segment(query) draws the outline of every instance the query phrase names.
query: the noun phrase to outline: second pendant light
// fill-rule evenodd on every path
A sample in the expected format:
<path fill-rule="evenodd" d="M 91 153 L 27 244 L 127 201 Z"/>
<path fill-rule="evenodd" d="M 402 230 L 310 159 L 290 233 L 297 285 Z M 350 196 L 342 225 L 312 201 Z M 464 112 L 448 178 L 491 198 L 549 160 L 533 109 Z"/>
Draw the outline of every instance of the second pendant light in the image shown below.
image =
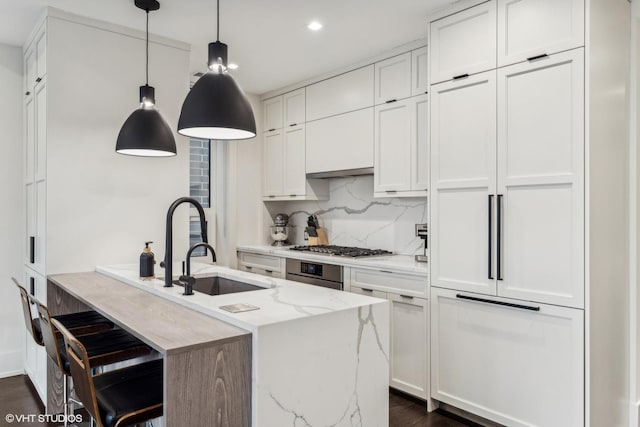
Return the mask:
<path fill-rule="evenodd" d="M 227 73 L 227 45 L 219 41 L 220 23 L 219 0 L 217 0 L 217 41 L 208 45 L 209 60 L 207 72 L 197 81 L 187 96 L 183 104 L 178 124 L 178 133 L 194 138 L 216 140 L 234 140 L 251 138 L 256 136 L 256 127 L 254 115 L 249 101 L 232 76 Z"/>

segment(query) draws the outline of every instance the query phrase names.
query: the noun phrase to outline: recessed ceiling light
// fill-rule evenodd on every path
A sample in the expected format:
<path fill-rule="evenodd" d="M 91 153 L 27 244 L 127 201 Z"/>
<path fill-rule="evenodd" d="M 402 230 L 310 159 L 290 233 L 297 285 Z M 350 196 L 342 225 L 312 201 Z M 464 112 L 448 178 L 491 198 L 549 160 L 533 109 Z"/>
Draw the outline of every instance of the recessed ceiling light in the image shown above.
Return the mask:
<path fill-rule="evenodd" d="M 323 28 L 323 25 L 317 21 L 311 21 L 313 22 L 309 23 L 307 27 L 311 30 L 313 31 L 317 31 Z"/>
<path fill-rule="evenodd" d="M 229 69 L 234 70 L 238 69 L 239 66 L 237 64 L 233 63 L 229 63 L 228 66 Z"/>

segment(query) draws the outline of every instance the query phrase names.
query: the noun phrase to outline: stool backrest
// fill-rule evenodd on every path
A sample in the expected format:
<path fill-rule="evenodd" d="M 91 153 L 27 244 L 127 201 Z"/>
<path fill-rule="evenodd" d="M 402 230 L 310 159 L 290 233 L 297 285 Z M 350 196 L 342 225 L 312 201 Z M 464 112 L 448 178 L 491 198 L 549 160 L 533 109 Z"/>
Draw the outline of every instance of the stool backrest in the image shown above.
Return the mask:
<path fill-rule="evenodd" d="M 51 319 L 51 323 L 63 336 L 65 343 L 65 348 L 69 360 L 71 375 L 73 379 L 75 393 L 82 403 L 87 411 L 93 418 L 99 427 L 103 427 L 103 425 L 97 403 L 96 393 L 87 352 L 81 342 L 58 321 L 55 319 Z"/>
<path fill-rule="evenodd" d="M 20 296 L 26 328 L 34 340 L 38 345 L 43 345 L 42 339 L 38 335 L 38 334 L 34 325 L 34 320 L 31 312 L 30 303 L 36 299 L 31 296 L 23 286 L 21 286 L 17 279 L 12 277 L 11 279 L 18 288 L 20 293 Z"/>
<path fill-rule="evenodd" d="M 52 326 L 50 313 L 47 306 L 36 300 L 36 304 L 40 319 L 40 323 L 42 338 L 47 354 L 58 366 L 63 373 L 64 374 L 70 374 L 65 371 L 61 358 L 60 351 L 66 351 L 64 347 L 60 348 L 53 325 Z"/>

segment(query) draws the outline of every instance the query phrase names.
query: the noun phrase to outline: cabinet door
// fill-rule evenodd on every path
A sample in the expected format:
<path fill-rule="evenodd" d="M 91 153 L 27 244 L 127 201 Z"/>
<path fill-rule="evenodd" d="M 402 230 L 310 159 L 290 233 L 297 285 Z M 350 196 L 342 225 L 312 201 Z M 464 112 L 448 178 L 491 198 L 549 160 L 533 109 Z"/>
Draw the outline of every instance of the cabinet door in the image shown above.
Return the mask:
<path fill-rule="evenodd" d="M 25 370 L 33 383 L 42 401 L 46 401 L 46 384 L 47 378 L 46 373 L 47 359 L 47 355 L 44 347 L 37 345 L 29 333 L 25 331 L 26 335 L 25 342 Z M 46 280 L 44 276 L 36 273 L 30 269 L 26 267 L 24 284 L 27 290 L 39 301 L 46 304 Z M 38 315 L 35 305 L 31 305 L 31 316 L 35 319 Z"/>
<path fill-rule="evenodd" d="M 26 328 L 30 327 L 29 325 L 25 325 L 25 370 L 26 374 L 31 378 L 32 382 L 37 382 L 37 350 L 38 346 Z M 26 267 L 22 285 L 34 296 L 36 296 L 36 289 L 35 276 L 34 272 L 27 268 Z M 32 317 L 37 316 L 37 311 L 35 305 L 31 305 L 31 313 Z M 26 322 L 21 320 L 22 324 Z"/>
<path fill-rule="evenodd" d="M 306 123 L 305 122 L 305 88 L 303 88 L 283 95 L 284 115 L 284 127 L 286 128 Z"/>
<path fill-rule="evenodd" d="M 584 422 L 583 388 L 584 384 L 584 314 L 582 310 L 539 304 L 526 304 L 530 309 L 494 304 L 499 303 L 522 304 L 518 301 L 482 296 L 490 302 L 463 299 L 480 295 L 462 294 L 455 291 L 431 288 L 431 397 L 502 424 L 512 426 L 582 426 Z"/>
<path fill-rule="evenodd" d="M 374 65 L 372 64 L 325 80 L 306 87 L 306 118 L 307 122 L 329 117 L 373 106 L 374 102 Z"/>
<path fill-rule="evenodd" d="M 560 52 L 584 45 L 584 0 L 498 0 L 498 67 L 523 61 L 532 57 Z"/>
<path fill-rule="evenodd" d="M 35 158 L 36 146 L 36 109 L 35 96 L 33 93 L 25 99 L 25 140 L 24 157 L 23 155 L 24 163 L 23 167 L 24 173 L 24 180 L 25 184 L 32 183 L 34 179 Z"/>
<path fill-rule="evenodd" d="M 411 142 L 412 134 L 411 129 L 412 99 L 405 100 L 381 105 L 375 107 L 375 130 L 374 181 L 374 193 L 385 192 L 392 194 L 396 192 L 410 190 L 411 182 L 411 169 L 412 155 Z"/>
<path fill-rule="evenodd" d="M 411 51 L 407 53 L 392 57 L 383 61 L 375 63 L 375 106 L 383 103 L 406 98 L 411 95 Z"/>
<path fill-rule="evenodd" d="M 493 205 L 491 195 L 495 193 L 496 169 L 496 98 L 495 71 L 490 71 L 465 79 L 432 86 L 431 97 L 431 233 L 431 284 L 435 286 L 489 294 L 495 294 L 495 277 L 493 273 L 494 249 L 491 245 L 495 228 L 489 214 Z"/>
<path fill-rule="evenodd" d="M 411 124 L 410 128 L 412 133 L 411 156 L 412 161 L 411 168 L 411 191 L 417 191 L 428 190 L 429 181 L 429 130 L 428 121 L 429 117 L 428 102 L 428 95 L 423 95 L 411 98 Z"/>
<path fill-rule="evenodd" d="M 264 132 L 272 132 L 279 129 L 283 128 L 283 100 L 282 95 L 274 98 L 263 101 L 264 117 Z"/>
<path fill-rule="evenodd" d="M 496 68 L 496 5 L 494 1 L 490 1 L 430 23 L 430 30 L 431 39 L 430 52 L 431 84 L 448 80 L 460 75 L 476 73 Z"/>
<path fill-rule="evenodd" d="M 47 36 L 44 24 L 40 31 L 36 37 L 35 46 L 37 62 L 36 67 L 37 67 L 36 74 L 37 74 L 36 79 L 38 78 L 42 79 L 46 74 L 47 68 L 47 61 L 46 57 L 47 51 Z"/>
<path fill-rule="evenodd" d="M 34 44 L 32 44 L 25 53 L 24 65 L 25 69 L 24 71 L 25 75 L 25 90 L 29 95 L 32 91 L 36 83 L 37 73 L 37 55 L 36 48 Z"/>
<path fill-rule="evenodd" d="M 46 272 L 45 264 L 46 266 L 46 182 L 42 180 L 35 182 L 35 228 L 34 233 L 35 237 L 34 242 L 34 262 L 32 266 L 36 272 L 44 275 Z"/>
<path fill-rule="evenodd" d="M 412 66 L 411 75 L 411 95 L 414 96 L 425 94 L 428 90 L 428 51 L 426 46 L 412 51 L 411 54 L 412 57 L 411 62 Z"/>
<path fill-rule="evenodd" d="M 35 120 L 35 140 L 34 175 L 35 181 L 43 181 L 46 177 L 46 152 L 47 130 L 47 100 L 46 79 L 44 79 L 35 87 L 35 107 L 36 111 Z"/>
<path fill-rule="evenodd" d="M 283 172 L 284 176 L 283 195 L 298 196 L 305 195 L 306 191 L 305 158 L 305 124 L 298 124 L 298 125 L 284 129 L 284 165 Z"/>
<path fill-rule="evenodd" d="M 275 197 L 283 194 L 284 174 L 283 170 L 284 166 L 283 137 L 282 129 L 268 132 L 264 136 L 264 189 L 264 196 L 269 197 Z"/>
<path fill-rule="evenodd" d="M 388 294 L 388 298 L 391 303 L 390 310 L 390 339 L 390 386 L 420 398 L 427 399 L 428 395 L 428 368 L 429 364 L 428 341 L 428 327 L 429 317 L 428 303 L 426 299 L 415 298 L 392 294 Z"/>
<path fill-rule="evenodd" d="M 498 193 L 503 195 L 502 214 L 501 270 L 498 279 L 498 295 L 508 297 L 574 307 L 584 307 L 584 106 L 583 99 L 584 85 L 583 50 L 579 49 L 555 55 L 532 63 L 523 63 L 500 69 L 498 76 Z"/>
<path fill-rule="evenodd" d="M 313 173 L 373 167 L 374 159 L 374 108 L 368 108 L 307 123 L 306 128 L 306 173 Z"/>

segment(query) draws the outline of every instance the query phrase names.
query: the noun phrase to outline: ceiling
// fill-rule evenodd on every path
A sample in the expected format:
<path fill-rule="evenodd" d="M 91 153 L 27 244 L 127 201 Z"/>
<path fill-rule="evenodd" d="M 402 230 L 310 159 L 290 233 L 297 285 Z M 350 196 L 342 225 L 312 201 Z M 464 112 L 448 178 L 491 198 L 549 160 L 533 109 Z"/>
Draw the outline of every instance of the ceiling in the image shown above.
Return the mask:
<path fill-rule="evenodd" d="M 232 72 L 246 92 L 260 94 L 366 59 L 403 44 L 426 37 L 426 18 L 430 12 L 450 4 L 455 0 L 220 0 L 221 22 L 220 39 L 229 45 L 229 60 L 238 64 L 240 68 Z M 145 25 L 144 13 L 135 7 L 132 0 L 0 0 L 0 43 L 22 46 L 45 6 L 51 6 L 73 13 L 142 30 Z M 207 59 L 207 43 L 216 40 L 215 0 L 159 0 L 162 8 L 150 15 L 150 32 L 192 44 L 191 72 L 205 71 Z M 305 27 L 312 20 L 319 20 L 325 27 L 316 33 Z"/>

